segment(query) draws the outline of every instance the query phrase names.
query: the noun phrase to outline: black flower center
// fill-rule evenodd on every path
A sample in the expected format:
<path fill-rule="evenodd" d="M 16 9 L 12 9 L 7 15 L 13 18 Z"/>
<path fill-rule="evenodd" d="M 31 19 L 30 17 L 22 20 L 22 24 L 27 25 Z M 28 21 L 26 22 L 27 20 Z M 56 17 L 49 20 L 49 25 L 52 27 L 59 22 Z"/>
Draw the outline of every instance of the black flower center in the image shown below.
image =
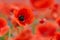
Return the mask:
<path fill-rule="evenodd" d="M 19 21 L 24 21 L 24 16 L 19 16 L 18 20 L 19 18 Z"/>

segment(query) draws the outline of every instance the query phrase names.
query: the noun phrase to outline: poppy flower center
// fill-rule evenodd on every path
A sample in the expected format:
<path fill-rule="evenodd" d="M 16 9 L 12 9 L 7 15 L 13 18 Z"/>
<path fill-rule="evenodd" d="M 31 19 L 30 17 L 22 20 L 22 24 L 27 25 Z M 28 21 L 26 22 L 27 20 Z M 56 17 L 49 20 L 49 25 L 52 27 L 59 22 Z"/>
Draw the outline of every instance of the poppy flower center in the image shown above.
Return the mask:
<path fill-rule="evenodd" d="M 19 18 L 17 18 L 21 21 L 24 21 L 24 16 L 19 16 Z"/>

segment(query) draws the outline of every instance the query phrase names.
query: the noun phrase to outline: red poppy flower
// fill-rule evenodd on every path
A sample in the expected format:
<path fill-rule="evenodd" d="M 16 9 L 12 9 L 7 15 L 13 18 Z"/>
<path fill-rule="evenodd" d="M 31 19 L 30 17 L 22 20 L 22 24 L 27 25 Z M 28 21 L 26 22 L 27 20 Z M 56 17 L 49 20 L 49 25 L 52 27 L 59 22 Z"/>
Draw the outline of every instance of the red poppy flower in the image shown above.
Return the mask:
<path fill-rule="evenodd" d="M 0 36 L 2 36 L 8 32 L 9 26 L 8 28 L 7 23 L 5 19 L 1 18 L 0 19 Z"/>
<path fill-rule="evenodd" d="M 60 32 L 57 32 L 54 37 L 54 40 L 60 40 Z"/>
<path fill-rule="evenodd" d="M 60 18 L 59 16 L 56 20 L 56 22 L 60 27 Z"/>
<path fill-rule="evenodd" d="M 51 18 L 55 19 L 59 17 L 60 13 L 59 14 L 59 9 L 60 9 L 58 4 L 55 4 L 52 9 L 51 14 Z"/>
<path fill-rule="evenodd" d="M 15 19 L 20 26 L 22 25 L 28 24 L 31 24 L 33 22 L 34 18 L 34 16 L 31 9 L 27 8 L 22 8 L 19 10 L 14 12 L 14 15 Z M 20 25 L 20 24 L 21 24 L 21 25 Z"/>
<path fill-rule="evenodd" d="M 54 23 L 55 24 L 48 22 L 46 25 L 47 28 L 48 26 L 48 36 L 54 36 L 58 28 L 58 25 Z"/>
<path fill-rule="evenodd" d="M 60 40 L 60 33 L 56 35 L 56 40 Z"/>
<path fill-rule="evenodd" d="M 34 7 L 39 8 L 45 8 L 50 7 L 54 4 L 54 0 L 30 0 L 31 3 Z"/>
<path fill-rule="evenodd" d="M 31 40 L 32 38 L 32 32 L 29 30 L 24 30 L 22 31 L 21 32 L 21 33 L 17 35 L 18 36 L 14 39 L 17 40 Z"/>
<path fill-rule="evenodd" d="M 60 16 L 60 11 L 59 13 L 60 7 L 60 5 L 56 4 L 54 4 L 53 7 L 52 6 L 50 10 L 51 10 L 49 13 L 49 17 L 46 13 L 46 18 L 49 19 L 53 19 L 54 20 Z"/>
<path fill-rule="evenodd" d="M 48 29 L 49 28 L 45 26 L 47 25 L 41 25 L 43 24 L 39 25 L 38 24 L 36 31 L 37 34 L 45 36 L 46 34 L 47 36 Z"/>
<path fill-rule="evenodd" d="M 52 23 L 47 22 L 46 24 L 41 24 L 37 26 L 37 31 L 36 32 L 40 35 L 47 36 L 51 37 L 49 36 L 54 36 L 57 29 L 57 26 L 52 24 Z"/>

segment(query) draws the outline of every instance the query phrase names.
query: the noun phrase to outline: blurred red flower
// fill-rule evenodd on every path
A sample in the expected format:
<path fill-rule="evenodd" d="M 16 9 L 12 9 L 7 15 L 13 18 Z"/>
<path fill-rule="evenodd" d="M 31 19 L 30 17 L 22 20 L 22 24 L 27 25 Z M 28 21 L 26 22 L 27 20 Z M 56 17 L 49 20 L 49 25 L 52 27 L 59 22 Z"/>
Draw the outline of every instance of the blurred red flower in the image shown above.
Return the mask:
<path fill-rule="evenodd" d="M 60 15 L 60 11 L 59 13 L 60 7 L 60 5 L 56 4 L 54 4 L 53 7 L 50 8 L 49 11 L 50 9 L 49 14 L 48 16 L 47 14 L 48 14 L 47 12 L 46 16 L 47 19 L 51 19 L 56 20 L 56 17 L 57 19 Z"/>
<path fill-rule="evenodd" d="M 60 17 L 59 17 L 57 19 L 56 17 L 56 22 L 60 27 Z"/>
<path fill-rule="evenodd" d="M 53 24 L 49 22 L 48 22 L 44 24 L 39 24 L 36 29 L 36 32 L 40 35 L 47 36 L 52 37 L 50 36 L 54 36 L 57 29 L 57 25 Z"/>
<path fill-rule="evenodd" d="M 51 39 L 53 40 L 60 40 L 60 32 L 56 32 L 55 36 Z"/>
<path fill-rule="evenodd" d="M 59 33 L 57 34 L 56 35 L 56 40 L 60 40 L 60 33 Z"/>
<path fill-rule="evenodd" d="M 16 37 L 15 40 L 31 40 L 32 38 L 32 32 L 29 30 L 25 30 L 21 31 Z"/>
<path fill-rule="evenodd" d="M 7 21 L 5 19 L 1 18 L 0 19 L 0 36 L 2 36 L 8 32 L 9 28 L 7 25 Z"/>
<path fill-rule="evenodd" d="M 31 4 L 35 7 L 39 9 L 42 8 L 46 8 L 50 7 L 54 4 L 54 0 L 30 0 Z"/>

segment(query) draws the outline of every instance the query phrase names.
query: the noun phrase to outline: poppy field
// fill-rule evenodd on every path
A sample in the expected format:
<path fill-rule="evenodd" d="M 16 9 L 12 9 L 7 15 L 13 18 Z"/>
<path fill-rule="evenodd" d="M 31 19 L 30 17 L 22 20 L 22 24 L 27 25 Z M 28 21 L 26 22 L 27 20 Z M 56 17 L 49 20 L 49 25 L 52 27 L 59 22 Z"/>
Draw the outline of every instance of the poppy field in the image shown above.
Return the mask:
<path fill-rule="evenodd" d="M 0 40 L 60 40 L 60 0 L 0 0 Z"/>

